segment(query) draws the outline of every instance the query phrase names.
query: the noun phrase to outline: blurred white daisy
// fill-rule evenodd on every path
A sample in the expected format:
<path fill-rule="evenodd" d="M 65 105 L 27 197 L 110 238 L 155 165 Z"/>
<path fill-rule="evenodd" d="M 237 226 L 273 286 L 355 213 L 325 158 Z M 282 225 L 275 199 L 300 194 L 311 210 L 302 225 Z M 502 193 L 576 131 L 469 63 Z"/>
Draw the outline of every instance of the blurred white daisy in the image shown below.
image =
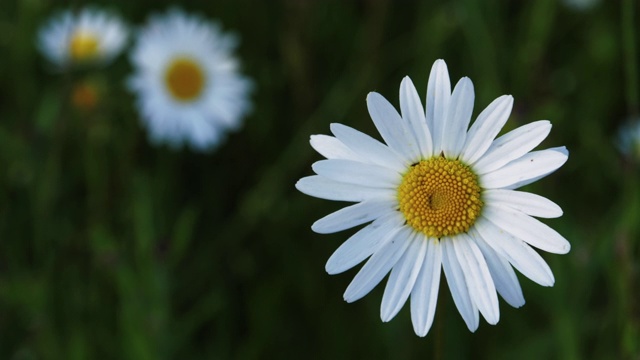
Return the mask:
<path fill-rule="evenodd" d="M 316 135 L 311 137 L 311 146 L 328 159 L 316 162 L 312 166 L 317 175 L 301 179 L 296 183 L 297 190 L 315 197 L 338 201 L 356 202 L 315 222 L 311 228 L 318 233 L 332 233 L 373 221 L 353 235 L 335 251 L 326 264 L 326 271 L 331 274 L 342 273 L 368 258 L 343 295 L 348 303 L 364 297 L 390 272 L 381 304 L 381 321 L 391 321 L 411 295 L 411 315 L 415 333 L 425 337 L 433 322 L 442 267 L 455 303 L 469 330 L 476 331 L 480 312 L 489 324 L 496 324 L 500 318 L 496 291 L 512 306 L 521 307 L 525 301 L 513 267 L 532 280 L 544 286 L 553 286 L 554 278 L 550 268 L 532 246 L 548 252 L 563 254 L 570 250 L 570 244 L 558 233 L 533 217 L 552 218 L 562 216 L 561 208 L 545 198 L 531 193 L 513 190 L 547 176 L 567 161 L 568 153 L 565 147 L 531 151 L 546 138 L 551 128 L 550 121 L 538 121 L 518 128 L 494 140 L 510 115 L 514 98 L 507 95 L 499 97 L 484 110 L 468 130 L 474 103 L 474 92 L 471 79 L 463 77 L 452 91 L 445 61 L 437 60 L 432 68 L 428 83 L 425 112 L 413 83 L 407 76 L 400 86 L 400 113 L 379 93 L 370 93 L 367 98 L 369 112 L 386 145 L 356 130 L 341 124 L 330 124 L 334 136 Z"/>
<path fill-rule="evenodd" d="M 92 64 L 103 64 L 112 60 L 123 48 L 126 42 L 128 32 L 127 28 L 119 18 L 109 13 L 93 8 L 85 8 L 75 12 L 68 10 L 60 13 L 52 18 L 39 32 L 38 45 L 41 50 L 50 61 L 60 67 L 67 67 L 71 65 Z"/>
<path fill-rule="evenodd" d="M 619 129 L 617 135 L 616 144 L 621 153 L 628 157 L 636 160 L 640 160 L 640 119 L 631 119 L 622 125 Z"/>
<path fill-rule="evenodd" d="M 165 15 L 153 17 L 141 31 L 131 55 L 135 73 L 129 80 L 129 86 L 138 95 L 138 106 L 152 141 L 177 146 L 187 143 L 197 150 L 209 150 L 219 143 L 226 131 L 237 129 L 250 107 L 248 95 L 253 83 L 238 72 L 238 62 L 233 54 L 238 42 L 236 36 L 224 34 L 218 24 L 173 9 Z"/>

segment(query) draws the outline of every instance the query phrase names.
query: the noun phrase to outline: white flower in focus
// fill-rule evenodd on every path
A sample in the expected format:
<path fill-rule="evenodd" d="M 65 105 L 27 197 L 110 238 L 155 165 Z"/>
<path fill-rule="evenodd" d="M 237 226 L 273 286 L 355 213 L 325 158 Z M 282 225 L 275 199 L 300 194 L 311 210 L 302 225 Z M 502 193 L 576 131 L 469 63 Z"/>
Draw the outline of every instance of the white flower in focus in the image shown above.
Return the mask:
<path fill-rule="evenodd" d="M 77 12 L 65 11 L 52 18 L 39 32 L 38 46 L 47 58 L 53 63 L 62 68 L 72 65 L 91 64 L 103 64 L 112 60 L 123 48 L 126 42 L 128 32 L 126 27 L 118 17 L 103 11 L 92 8 L 85 8 Z"/>
<path fill-rule="evenodd" d="M 343 295 L 348 303 L 364 297 L 390 272 L 381 304 L 381 317 L 384 322 L 391 320 L 411 296 L 411 317 L 416 335 L 426 336 L 433 322 L 442 267 L 454 301 L 469 330 L 476 331 L 480 312 L 490 325 L 499 321 L 498 292 L 509 305 L 520 308 L 525 301 L 513 267 L 538 284 L 552 287 L 555 279 L 549 267 L 533 247 L 552 253 L 564 254 L 570 250 L 570 244 L 558 233 L 533 217 L 554 218 L 563 215 L 560 207 L 543 197 L 531 193 L 513 190 L 547 176 L 566 162 L 569 154 L 565 147 L 531 151 L 547 137 L 552 126 L 546 119 L 522 126 L 494 140 L 510 115 L 514 98 L 507 95 L 499 97 L 483 110 L 469 129 L 474 101 L 472 81 L 464 76 L 452 91 L 445 61 L 439 60 L 433 64 L 428 83 L 425 112 L 413 83 L 405 76 L 400 87 L 400 113 L 379 93 L 370 93 L 367 98 L 369 112 L 386 145 L 363 133 L 341 124 L 330 124 L 334 136 L 316 135 L 311 137 L 311 146 L 327 159 L 312 164 L 316 175 L 303 178 L 295 185 L 300 192 L 319 198 L 357 203 L 330 214 L 314 223 L 311 228 L 318 233 L 333 233 L 370 222 L 341 245 L 328 260 L 325 268 L 329 274 L 342 273 L 368 258 Z"/>
<path fill-rule="evenodd" d="M 622 125 L 618 131 L 616 144 L 621 153 L 628 157 L 632 158 L 636 160 L 640 160 L 640 119 L 633 119 Z"/>
<path fill-rule="evenodd" d="M 238 63 L 233 53 L 238 43 L 236 36 L 223 33 L 217 23 L 207 21 L 199 17 L 173 10 L 164 15 L 153 17 L 139 33 L 131 58 L 135 71 L 128 84 L 138 97 L 138 107 L 152 142 L 165 143 L 177 147 L 186 142 L 194 149 L 203 151 L 212 149 L 223 137 L 227 131 L 237 129 L 250 107 L 248 95 L 253 83 L 238 72 Z"/>

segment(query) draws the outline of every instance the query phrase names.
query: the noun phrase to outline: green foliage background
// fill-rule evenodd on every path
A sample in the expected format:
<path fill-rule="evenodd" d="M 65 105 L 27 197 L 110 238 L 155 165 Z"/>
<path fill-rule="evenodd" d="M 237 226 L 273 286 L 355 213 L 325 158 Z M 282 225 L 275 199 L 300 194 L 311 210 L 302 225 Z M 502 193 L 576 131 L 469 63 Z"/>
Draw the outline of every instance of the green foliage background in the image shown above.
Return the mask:
<path fill-rule="evenodd" d="M 640 359 L 640 174 L 637 161 L 620 156 L 614 145 L 615 131 L 628 117 L 638 116 L 638 5 L 634 0 L 602 1 L 590 10 L 574 10 L 555 0 L 523 1 L 202 1 L 182 2 L 180 8 L 216 19 L 241 36 L 239 52 L 244 72 L 255 80 L 254 108 L 241 131 L 230 135 L 217 151 L 207 154 L 150 146 L 124 82 L 131 70 L 126 54 L 104 69 L 56 73 L 35 47 L 37 30 L 55 11 L 88 3 L 38 0 L 10 1 L 0 3 L 0 359 L 101 359 L 352 358 Z M 341 205 L 304 196 L 293 188 L 297 178 L 311 174 L 310 164 L 321 158 L 308 144 L 310 134 L 328 133 L 330 122 L 340 122 L 377 136 L 364 104 L 367 92 L 378 91 L 397 105 L 399 84 L 409 74 L 424 98 L 430 66 L 438 58 L 446 59 L 453 82 L 465 75 L 473 80 L 476 92 L 475 115 L 499 94 L 515 96 L 514 111 L 504 131 L 535 120 L 550 119 L 555 127 L 542 147 L 568 146 L 570 160 L 557 172 L 528 188 L 557 202 L 565 211 L 563 218 L 546 221 L 573 243 L 571 252 L 564 256 L 543 253 L 557 278 L 554 288 L 543 288 L 520 276 L 527 304 L 516 310 L 501 301 L 501 321 L 493 327 L 482 320 L 477 333 L 469 333 L 442 282 L 435 326 L 425 339 L 414 335 L 407 305 L 391 323 L 382 323 L 379 318 L 382 285 L 356 304 L 345 304 L 341 295 L 357 270 L 331 277 L 324 272 L 324 261 L 353 231 L 321 236 L 310 231 L 311 223 Z M 147 16 L 175 5 L 167 1 L 123 1 L 95 2 L 122 15 L 131 25 L 142 25 Z M 71 87 L 84 78 L 102 89 L 98 109 L 81 112 L 69 103 Z"/>

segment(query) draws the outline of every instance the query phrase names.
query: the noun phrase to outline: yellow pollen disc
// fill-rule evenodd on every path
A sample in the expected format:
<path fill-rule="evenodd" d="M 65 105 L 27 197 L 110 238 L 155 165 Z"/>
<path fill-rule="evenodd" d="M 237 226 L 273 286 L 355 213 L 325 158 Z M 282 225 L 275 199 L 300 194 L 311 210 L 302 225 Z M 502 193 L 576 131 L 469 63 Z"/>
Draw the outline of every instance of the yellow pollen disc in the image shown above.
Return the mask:
<path fill-rule="evenodd" d="M 191 59 L 182 57 L 178 58 L 171 62 L 166 71 L 165 76 L 166 85 L 169 91 L 174 98 L 180 101 L 191 101 L 196 99 L 201 93 L 205 84 L 205 74 L 200 65 Z"/>
<path fill-rule="evenodd" d="M 96 36 L 90 33 L 81 31 L 77 31 L 71 38 L 69 48 L 70 55 L 73 60 L 79 61 L 83 61 L 92 59 L 97 57 L 99 49 L 99 42 Z"/>
<path fill-rule="evenodd" d="M 454 235 L 468 231 L 479 215 L 483 204 L 480 197 L 481 189 L 478 184 L 477 177 L 468 166 L 457 160 L 452 160 L 439 156 L 421 161 L 412 166 L 404 176 L 398 190 L 398 198 L 400 209 L 408 224 L 416 230 L 429 236 L 439 238 L 446 236 Z"/>

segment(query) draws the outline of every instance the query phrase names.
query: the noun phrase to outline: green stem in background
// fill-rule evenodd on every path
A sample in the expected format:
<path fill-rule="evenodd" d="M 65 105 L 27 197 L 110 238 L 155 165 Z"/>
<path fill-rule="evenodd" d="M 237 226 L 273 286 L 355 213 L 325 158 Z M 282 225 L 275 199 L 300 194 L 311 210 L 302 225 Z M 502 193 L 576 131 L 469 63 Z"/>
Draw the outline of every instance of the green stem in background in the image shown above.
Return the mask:
<path fill-rule="evenodd" d="M 437 309 L 436 309 L 434 325 L 435 329 L 435 341 L 433 359 L 438 360 L 443 360 L 444 338 L 444 327 L 445 307 L 447 301 L 443 298 L 442 291 L 439 291 L 437 299 Z"/>
<path fill-rule="evenodd" d="M 639 95 L 638 86 L 637 59 L 634 15 L 635 17 L 635 6 L 636 0 L 623 0 L 621 10 L 622 22 L 622 31 L 623 53 L 625 72 L 625 92 L 629 116 L 637 116 L 639 113 L 639 105 L 638 101 Z"/>
<path fill-rule="evenodd" d="M 458 3 L 458 12 L 460 13 L 465 24 L 461 29 L 465 34 L 471 54 L 482 54 L 482 56 L 473 56 L 472 63 L 480 70 L 476 70 L 478 75 L 478 86 L 482 86 L 483 90 L 477 93 L 485 93 L 494 94 L 500 92 L 501 82 L 498 70 L 498 54 L 499 44 L 492 32 L 491 22 L 487 20 L 486 11 L 481 2 L 471 0 L 468 0 Z"/>

